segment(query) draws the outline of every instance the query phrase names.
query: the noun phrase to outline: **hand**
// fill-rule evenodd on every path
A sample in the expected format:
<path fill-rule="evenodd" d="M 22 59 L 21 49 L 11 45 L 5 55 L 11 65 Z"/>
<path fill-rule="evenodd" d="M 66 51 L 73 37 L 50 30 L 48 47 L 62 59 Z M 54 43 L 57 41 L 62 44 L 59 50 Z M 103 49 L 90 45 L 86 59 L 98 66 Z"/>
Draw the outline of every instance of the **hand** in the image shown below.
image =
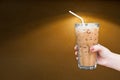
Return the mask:
<path fill-rule="evenodd" d="M 103 46 L 99 44 L 97 45 L 95 45 L 90 48 L 90 51 L 94 53 L 97 52 L 97 63 L 101 65 L 104 65 L 104 67 L 107 63 L 109 57 L 112 53 L 110 50 Z M 79 54 L 78 53 L 78 49 L 77 44 L 74 48 L 75 52 L 75 55 Z M 78 57 L 76 57 L 76 60 L 78 60 Z"/>
<path fill-rule="evenodd" d="M 114 69 L 118 71 L 120 71 L 120 55 L 112 52 L 110 50 L 103 46 L 99 44 L 97 45 L 95 45 L 90 48 L 90 51 L 93 52 L 94 55 L 96 51 L 97 55 L 97 62 L 100 66 L 101 65 Z M 77 45 L 74 47 L 75 51 L 75 55 L 79 54 L 78 53 L 78 49 Z M 75 58 L 78 60 L 78 57 Z"/>

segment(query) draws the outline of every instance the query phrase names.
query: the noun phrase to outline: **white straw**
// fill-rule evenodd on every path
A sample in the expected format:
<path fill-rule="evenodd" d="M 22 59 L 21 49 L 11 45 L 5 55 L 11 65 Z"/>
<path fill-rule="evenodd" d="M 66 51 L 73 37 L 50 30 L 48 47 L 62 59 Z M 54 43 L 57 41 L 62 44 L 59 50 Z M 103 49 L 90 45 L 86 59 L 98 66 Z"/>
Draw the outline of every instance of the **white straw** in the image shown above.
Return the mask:
<path fill-rule="evenodd" d="M 83 25 L 84 27 L 85 25 L 83 18 L 74 13 L 75 12 L 70 11 L 68 12 L 80 19 Z"/>

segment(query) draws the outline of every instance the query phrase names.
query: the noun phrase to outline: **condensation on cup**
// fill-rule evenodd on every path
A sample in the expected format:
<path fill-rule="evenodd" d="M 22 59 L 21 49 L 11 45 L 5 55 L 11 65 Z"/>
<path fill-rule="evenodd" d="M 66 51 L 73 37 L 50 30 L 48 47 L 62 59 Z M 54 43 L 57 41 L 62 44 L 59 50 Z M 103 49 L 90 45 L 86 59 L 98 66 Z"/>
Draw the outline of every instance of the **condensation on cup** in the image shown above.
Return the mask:
<path fill-rule="evenodd" d="M 99 25 L 98 23 L 86 23 L 85 22 L 84 27 L 82 23 L 76 23 L 75 26 L 76 42 L 78 47 L 78 66 L 80 69 L 91 70 L 95 69 L 97 65 L 97 55 L 96 53 L 92 53 L 90 50 L 90 47 L 94 45 L 98 44 L 98 39 Z"/>

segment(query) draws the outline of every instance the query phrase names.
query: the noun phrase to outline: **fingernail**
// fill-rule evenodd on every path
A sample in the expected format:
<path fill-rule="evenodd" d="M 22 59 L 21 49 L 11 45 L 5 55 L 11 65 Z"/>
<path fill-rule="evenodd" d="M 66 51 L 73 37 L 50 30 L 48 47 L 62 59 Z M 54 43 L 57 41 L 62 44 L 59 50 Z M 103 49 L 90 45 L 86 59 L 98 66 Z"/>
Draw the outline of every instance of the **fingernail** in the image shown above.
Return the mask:
<path fill-rule="evenodd" d="M 93 46 L 92 48 L 90 48 L 91 51 L 95 51 L 94 50 Z"/>

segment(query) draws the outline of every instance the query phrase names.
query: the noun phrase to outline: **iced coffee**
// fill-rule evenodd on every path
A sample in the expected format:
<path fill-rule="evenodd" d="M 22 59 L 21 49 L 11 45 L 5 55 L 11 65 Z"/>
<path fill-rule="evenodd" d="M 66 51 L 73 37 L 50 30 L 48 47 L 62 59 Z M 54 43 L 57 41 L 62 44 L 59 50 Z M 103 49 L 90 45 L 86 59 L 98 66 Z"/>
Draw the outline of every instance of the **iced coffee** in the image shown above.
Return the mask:
<path fill-rule="evenodd" d="M 83 24 L 79 23 L 77 24 L 75 24 L 76 39 L 77 44 L 78 48 L 78 67 L 81 69 L 87 69 L 91 70 L 96 68 L 96 53 L 92 53 L 90 50 L 90 47 L 94 45 L 98 44 L 98 38 L 99 24 L 97 23 L 85 23 L 84 27 Z"/>

